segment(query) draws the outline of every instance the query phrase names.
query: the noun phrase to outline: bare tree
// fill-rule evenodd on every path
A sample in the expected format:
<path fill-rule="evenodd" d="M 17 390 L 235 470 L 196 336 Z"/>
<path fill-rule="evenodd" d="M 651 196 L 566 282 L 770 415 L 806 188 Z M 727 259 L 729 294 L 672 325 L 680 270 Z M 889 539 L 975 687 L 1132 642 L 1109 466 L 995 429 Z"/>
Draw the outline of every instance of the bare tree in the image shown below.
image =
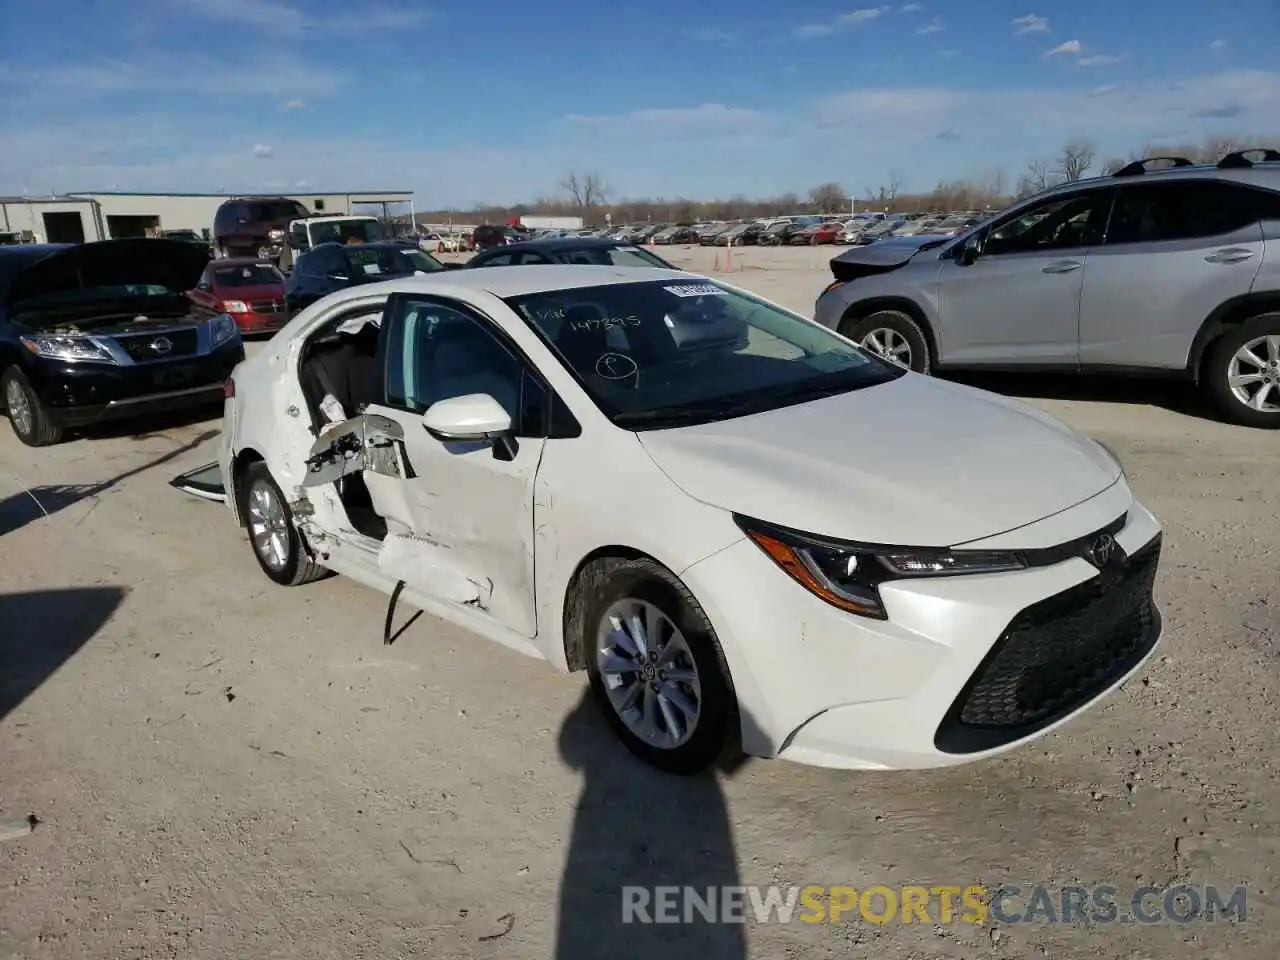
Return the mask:
<path fill-rule="evenodd" d="M 585 213 L 607 202 L 608 190 L 602 176 L 595 172 L 582 173 L 570 172 L 560 184 L 561 189 L 567 194 L 573 206 Z"/>
<path fill-rule="evenodd" d="M 888 206 L 893 204 L 901 190 L 903 179 L 901 171 L 890 171 L 889 178 L 875 189 L 868 188 L 864 192 L 866 198 L 869 203 L 875 205 Z"/>
<path fill-rule="evenodd" d="M 847 208 L 848 202 L 845 191 L 837 182 L 827 182 L 814 187 L 809 192 L 809 200 L 819 213 L 827 214 L 841 212 Z"/>
<path fill-rule="evenodd" d="M 1073 139 L 1064 145 L 1057 161 L 1057 171 L 1065 182 L 1075 182 L 1083 179 L 1093 163 L 1096 156 L 1096 148 L 1091 141 L 1080 139 Z"/>

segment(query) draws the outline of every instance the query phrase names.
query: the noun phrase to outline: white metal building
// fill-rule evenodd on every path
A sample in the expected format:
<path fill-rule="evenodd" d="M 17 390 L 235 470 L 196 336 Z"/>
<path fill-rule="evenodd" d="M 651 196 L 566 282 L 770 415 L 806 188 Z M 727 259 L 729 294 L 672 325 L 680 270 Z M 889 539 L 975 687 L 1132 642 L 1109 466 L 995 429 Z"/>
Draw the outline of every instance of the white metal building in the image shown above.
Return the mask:
<path fill-rule="evenodd" d="M 0 233 L 17 233 L 25 239 L 43 242 L 89 242 L 104 239 L 146 236 L 161 230 L 192 230 L 210 237 L 215 213 L 220 204 L 236 194 L 151 194 L 108 192 L 76 192 L 44 197 L 0 197 Z M 391 208 L 407 204 L 411 223 L 413 210 L 413 191 L 374 190 L 357 192 L 280 194 L 296 200 L 317 213 L 373 212 L 372 208 L 385 215 L 402 212 Z"/>

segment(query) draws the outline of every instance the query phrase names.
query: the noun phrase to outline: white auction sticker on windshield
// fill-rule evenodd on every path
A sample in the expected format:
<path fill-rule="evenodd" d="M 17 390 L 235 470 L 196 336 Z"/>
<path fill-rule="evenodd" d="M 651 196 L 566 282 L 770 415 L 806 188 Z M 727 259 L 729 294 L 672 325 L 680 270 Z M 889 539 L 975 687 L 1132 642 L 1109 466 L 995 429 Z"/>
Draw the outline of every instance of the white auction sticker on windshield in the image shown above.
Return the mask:
<path fill-rule="evenodd" d="M 681 297 L 695 297 L 711 295 L 727 295 L 727 291 L 712 284 L 689 284 L 691 285 L 669 286 L 663 287 L 666 291 Z"/>

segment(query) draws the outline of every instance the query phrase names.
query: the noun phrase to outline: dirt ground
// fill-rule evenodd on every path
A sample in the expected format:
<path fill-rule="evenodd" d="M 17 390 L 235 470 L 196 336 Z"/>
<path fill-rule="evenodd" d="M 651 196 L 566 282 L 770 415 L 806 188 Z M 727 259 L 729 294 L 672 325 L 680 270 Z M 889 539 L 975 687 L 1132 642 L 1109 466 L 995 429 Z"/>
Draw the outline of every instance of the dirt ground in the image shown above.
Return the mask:
<path fill-rule="evenodd" d="M 1002 379 L 980 384 L 1027 397 L 1118 450 L 1138 494 L 1166 525 L 1166 551 L 1158 588 L 1167 627 L 1160 655 L 1122 691 L 1066 728 L 1001 760 L 944 771 L 901 774 L 840 773 L 758 760 L 712 782 L 665 779 L 628 759 L 582 700 L 585 684 L 423 616 L 389 649 L 381 645 L 384 598 L 339 577 L 290 591 L 270 584 L 221 507 L 172 491 L 170 477 L 214 458 L 219 413 L 95 433 L 48 450 L 28 451 L 0 426 L 0 956 L 28 958 L 597 958 L 1059 958 L 1273 958 L 1277 952 L 1280 786 L 1277 782 L 1280 492 L 1280 437 L 1211 422 L 1184 391 L 1150 384 L 1082 384 Z M 1116 886 L 1121 901 L 1141 885 L 1248 886 L 1246 921 L 1135 924 L 754 924 L 710 928 L 621 926 L 622 884 L 766 884 Z M 831 249 L 736 252 L 732 281 L 805 311 L 824 282 Z M 674 249 L 667 256 L 705 271 L 714 251 Z"/>

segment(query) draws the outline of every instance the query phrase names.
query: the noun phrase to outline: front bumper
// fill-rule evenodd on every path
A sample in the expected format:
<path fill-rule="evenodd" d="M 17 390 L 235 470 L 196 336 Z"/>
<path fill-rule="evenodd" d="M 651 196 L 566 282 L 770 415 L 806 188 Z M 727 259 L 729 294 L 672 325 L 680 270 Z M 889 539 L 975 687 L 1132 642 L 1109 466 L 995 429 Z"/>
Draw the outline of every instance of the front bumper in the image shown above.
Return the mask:
<path fill-rule="evenodd" d="M 1112 600 L 1089 604 L 1104 576 L 1082 557 L 1014 573 L 897 581 L 881 589 L 889 620 L 875 621 L 847 614 L 819 600 L 786 576 L 753 544 L 745 540 L 695 565 L 682 575 L 714 623 L 729 665 L 741 709 L 743 746 L 751 754 L 843 769 L 912 769 L 955 765 L 1000 754 L 1047 733 L 1091 705 L 1138 670 L 1156 647 L 1162 625 L 1150 591 L 1159 552 L 1159 525 L 1147 510 L 1131 501 L 1124 526 L 1113 536 L 1135 566 L 1150 564 L 1124 583 L 1100 592 Z M 1118 493 L 1107 493 L 1042 523 L 1048 547 L 1102 527 L 1126 508 Z M 1085 521 L 1067 537 L 1060 536 L 1068 516 Z M 1025 548 L 1039 523 L 1017 533 Z"/>
<path fill-rule="evenodd" d="M 289 316 L 286 308 L 282 306 L 278 312 L 263 313 L 253 312 L 230 314 L 234 320 L 240 333 L 250 335 L 276 331 L 280 329 L 287 323 Z"/>
<path fill-rule="evenodd" d="M 161 363 L 149 363 L 130 366 L 94 363 L 68 363 L 41 358 L 27 373 L 51 420 L 62 426 L 81 426 L 97 422 L 215 403 L 222 397 L 224 383 L 236 365 L 244 359 L 244 344 L 236 337 L 208 354 Z"/>

